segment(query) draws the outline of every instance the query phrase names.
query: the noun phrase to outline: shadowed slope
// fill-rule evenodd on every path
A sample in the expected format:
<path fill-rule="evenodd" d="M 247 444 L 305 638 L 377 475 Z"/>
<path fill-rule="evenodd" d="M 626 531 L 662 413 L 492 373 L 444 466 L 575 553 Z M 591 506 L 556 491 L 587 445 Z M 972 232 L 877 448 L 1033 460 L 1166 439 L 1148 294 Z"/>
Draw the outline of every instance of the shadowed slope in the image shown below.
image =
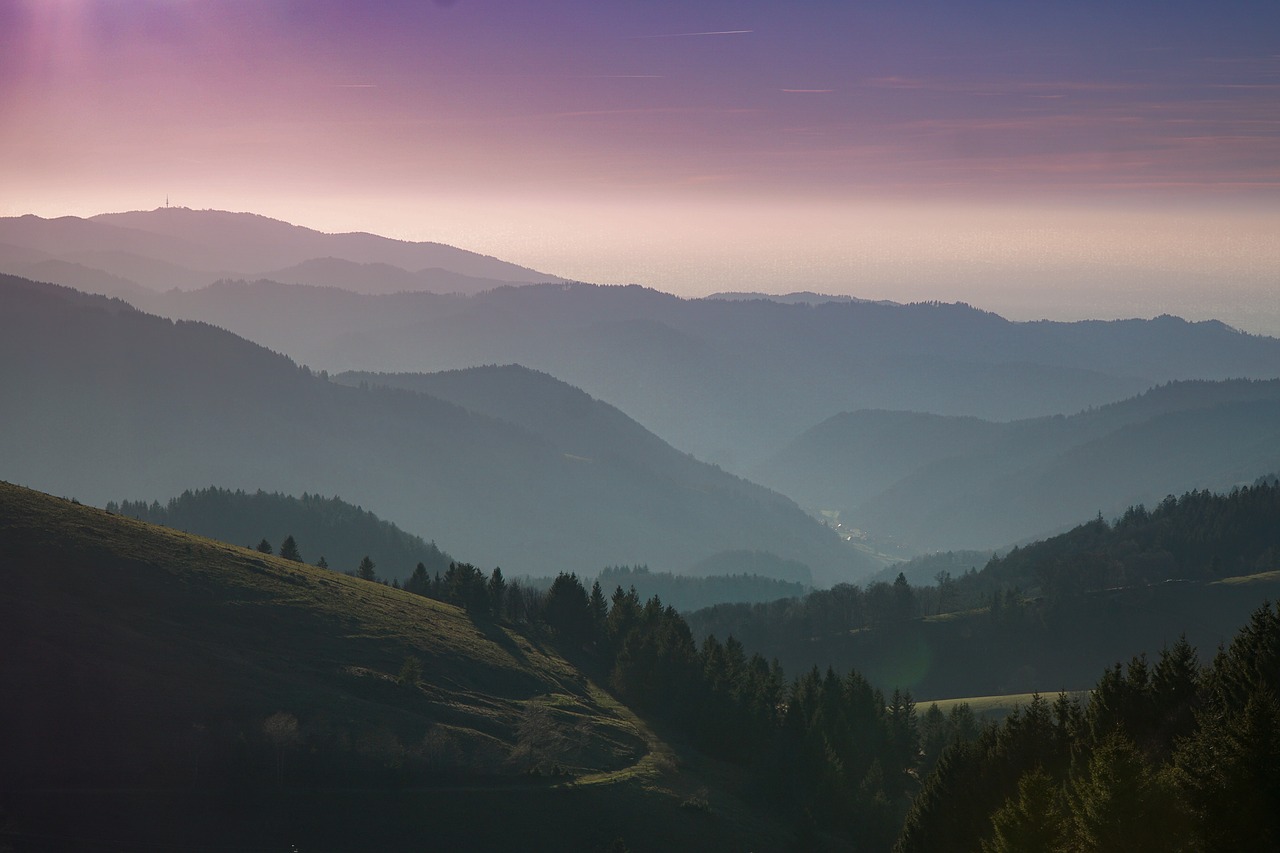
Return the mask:
<path fill-rule="evenodd" d="M 764 850 L 781 845 L 727 794 L 722 816 L 689 815 L 678 803 L 705 781 L 676 770 L 677 753 L 544 643 L 500 625 L 470 619 L 457 608 L 364 581 L 161 528 L 0 482 L 0 642 L 12 652 L 0 657 L 0 676 L 7 698 L 0 706 L 0 810 L 9 818 L 0 833 L 31 849 L 201 849 L 209 845 L 239 849 L 513 849 L 600 849 L 620 836 L 634 849 L 664 850 L 685 838 L 709 849 L 738 849 L 761 830 Z M 398 677 L 408 656 L 421 661 L 421 684 Z M 554 764 L 581 776 L 582 785 L 544 777 Z M 525 774 L 541 767 L 542 780 Z"/>

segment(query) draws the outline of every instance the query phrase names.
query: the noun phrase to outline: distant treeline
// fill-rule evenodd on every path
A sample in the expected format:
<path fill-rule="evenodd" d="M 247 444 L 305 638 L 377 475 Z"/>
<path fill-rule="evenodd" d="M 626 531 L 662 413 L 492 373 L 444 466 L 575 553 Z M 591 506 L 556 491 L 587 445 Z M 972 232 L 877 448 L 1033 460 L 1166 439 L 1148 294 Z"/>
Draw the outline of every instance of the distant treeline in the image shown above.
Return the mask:
<path fill-rule="evenodd" d="M 610 566 L 603 569 L 596 578 L 606 590 L 619 587 L 635 589 L 643 601 L 657 595 L 665 603 L 683 613 L 725 602 L 757 603 L 774 601 L 784 597 L 792 598 L 804 595 L 810 587 L 800 582 L 793 582 L 748 572 L 701 576 L 680 575 L 669 572 L 653 572 L 645 565 L 635 566 Z M 522 584 L 543 591 L 550 588 L 555 578 L 522 576 L 518 579 Z M 583 576 L 584 583 L 590 578 Z"/>
<path fill-rule="evenodd" d="M 662 601 L 680 611 L 690 611 L 722 602 L 761 602 L 803 595 L 807 589 L 806 585 L 748 573 L 693 577 L 673 574 L 669 572 L 652 572 L 645 566 L 612 566 L 602 570 L 597 579 L 605 589 L 634 587 L 643 600 L 657 595 Z"/>
<path fill-rule="evenodd" d="M 863 587 L 845 584 L 811 592 L 801 598 L 751 604 L 719 604 L 689 615 L 696 635 L 733 633 L 751 647 L 781 641 L 845 633 L 921 617 L 987 608 L 1020 607 L 1036 598 L 1042 606 L 1054 606 L 1081 594 L 1119 587 L 1147 585 L 1171 579 L 1212 580 L 1280 569 L 1280 484 L 1264 477 L 1255 485 L 1221 495 L 1197 490 L 1177 498 L 1170 496 L 1151 511 L 1138 504 L 1111 525 L 1100 517 L 1063 534 L 990 558 L 983 569 L 954 576 L 944 568 L 937 572 L 932 585 L 912 586 L 901 571 L 893 583 L 874 581 Z M 929 564 L 943 565 L 956 559 L 949 554 Z M 960 552 L 961 563 L 974 552 Z"/>
<path fill-rule="evenodd" d="M 355 572 L 364 557 L 370 557 L 387 579 L 405 579 L 419 562 L 434 572 L 445 572 L 452 560 L 433 543 L 408 533 L 368 511 L 336 498 L 305 493 L 300 497 L 262 491 L 250 492 L 212 487 L 193 491 L 189 490 L 161 505 L 158 501 L 126 501 L 108 503 L 106 509 L 130 517 L 235 544 L 256 547 L 264 541 L 278 550 L 288 536 L 294 539 L 299 559 L 349 573 Z"/>
<path fill-rule="evenodd" d="M 1273 478 L 1261 478 L 1255 486 L 1236 489 L 1226 495 L 1194 490 L 1177 499 L 1171 495 L 1151 511 L 1138 504 L 1110 525 L 1102 517 L 1057 536 L 992 559 L 980 574 L 959 583 L 958 596 L 972 600 L 974 595 L 1002 588 L 1022 587 L 1053 598 L 1089 590 L 1161 582 L 1168 579 L 1213 580 L 1280 569 L 1280 489 Z"/>
<path fill-rule="evenodd" d="M 1223 578 L 1280 569 L 1280 487 L 1265 479 L 1222 496 L 1198 491 L 1164 501 L 1152 511 L 1136 506 L 1112 525 L 1098 518 L 1062 535 L 1018 549 L 954 578 L 943 569 L 932 586 L 912 586 L 901 573 L 894 583 L 876 581 L 862 587 L 847 584 L 769 603 L 722 604 L 687 614 L 694 637 L 734 635 L 750 650 L 778 658 L 791 671 L 813 666 L 856 667 L 878 686 L 909 685 L 920 695 L 938 697 L 1084 688 L 1108 662 L 1186 632 L 1207 649 L 1222 641 L 1265 596 L 1264 587 L 1234 584 L 1205 585 Z"/>

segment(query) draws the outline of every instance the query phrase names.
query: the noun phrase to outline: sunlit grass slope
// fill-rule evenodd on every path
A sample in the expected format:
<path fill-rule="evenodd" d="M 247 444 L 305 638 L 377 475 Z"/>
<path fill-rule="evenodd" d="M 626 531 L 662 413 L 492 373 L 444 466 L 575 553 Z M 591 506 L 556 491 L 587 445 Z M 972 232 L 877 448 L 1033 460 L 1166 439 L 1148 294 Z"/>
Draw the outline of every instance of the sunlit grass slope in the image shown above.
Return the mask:
<path fill-rule="evenodd" d="M 0 754 L 0 829 L 39 848 L 68 838 L 110 849 L 136 849 L 137 844 L 217 843 L 247 849 L 297 843 L 300 849 L 357 849 L 367 841 L 385 849 L 600 848 L 619 836 L 633 849 L 656 849 L 690 838 L 711 849 L 743 841 L 735 803 L 727 794 L 717 814 L 680 806 L 703 782 L 684 771 L 673 749 L 541 639 L 471 617 L 457 608 L 355 578 L 151 525 L 0 482 Z M 421 662 L 421 681 L 400 677 L 407 658 Z M 65 836 L 72 813 L 88 835 Z"/>

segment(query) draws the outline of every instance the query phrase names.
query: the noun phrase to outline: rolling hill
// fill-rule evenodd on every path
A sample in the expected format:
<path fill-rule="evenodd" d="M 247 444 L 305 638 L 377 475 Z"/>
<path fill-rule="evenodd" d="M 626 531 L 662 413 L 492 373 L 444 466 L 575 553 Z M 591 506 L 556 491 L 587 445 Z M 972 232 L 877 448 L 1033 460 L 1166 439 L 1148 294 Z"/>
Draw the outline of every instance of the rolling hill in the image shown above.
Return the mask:
<path fill-rule="evenodd" d="M 1223 490 L 1252 480 L 1261 472 L 1280 467 L 1280 380 L 1260 381 L 1173 382 L 1124 401 L 1073 415 L 1002 423 L 908 412 L 862 411 L 838 415 L 809 430 L 752 475 L 789 495 L 811 510 L 838 510 L 843 523 L 906 541 L 921 549 L 998 547 L 1060 530 L 1073 520 L 1099 512 L 1111 517 L 1138 503 L 1154 504 L 1168 495 L 1195 489 Z"/>
<path fill-rule="evenodd" d="M 0 808 L 5 818 L 0 837 L 24 849 L 397 849 L 600 849 L 620 838 L 633 850 L 662 850 L 694 838 L 707 849 L 782 848 L 785 836 L 718 785 L 710 761 L 682 755 L 543 641 L 498 624 L 472 620 L 458 608 L 371 583 L 144 523 L 0 482 L 0 644 L 19 653 L 0 655 L 0 676 L 7 698 L 0 706 Z M 715 810 L 681 808 L 697 792 L 717 805 Z M 404 666 L 410 658 L 420 662 L 421 678 Z"/>
<path fill-rule="evenodd" d="M 1135 396 L 1156 384 L 1180 379 L 1273 378 L 1280 374 L 1280 340 L 1242 334 L 1216 322 L 1190 323 L 1170 317 L 1103 323 L 1015 323 L 965 305 L 891 305 L 838 301 L 812 305 L 757 300 L 685 299 L 643 288 L 563 284 L 502 287 L 464 298 L 423 294 L 338 298 L 330 291 L 258 281 L 163 297 L 148 308 L 169 317 L 210 321 L 320 369 L 432 373 L 489 364 L 516 363 L 551 374 L 621 409 L 674 446 L 746 475 L 807 429 L 840 412 L 869 407 L 1008 421 L 1078 411 Z"/>
<path fill-rule="evenodd" d="M 1066 413 L 1121 400 L 1162 382 L 1186 379 L 1273 378 L 1280 374 L 1280 341 L 1238 332 L 1218 322 L 1189 323 L 1173 317 L 1105 322 L 1013 322 L 966 305 L 880 303 L 800 294 L 767 298 L 727 292 L 720 298 L 689 300 L 635 286 L 611 287 L 564 283 L 552 276 L 447 246 L 392 240 L 367 234 L 325 234 L 252 214 L 166 208 L 93 217 L 46 220 L 31 216 L 0 219 L 0 270 L 125 296 L 139 308 L 169 317 L 211 322 L 312 366 L 330 371 L 429 372 L 512 362 L 549 373 L 619 407 L 677 447 L 739 473 L 749 473 L 814 424 L 846 410 L 883 409 L 1005 420 Z M 426 290 L 471 295 L 430 298 Z M 134 283 L 165 293 L 129 291 Z M 354 299 L 336 289 L 372 294 Z"/>
<path fill-rule="evenodd" d="M 0 281 L 0 391 L 10 414 L 0 425 L 0 472 L 8 479 L 99 504 L 122 496 L 175 495 L 195 484 L 215 483 L 223 488 L 340 495 L 407 529 L 424 530 L 480 565 L 549 576 L 567 569 L 591 574 L 607 565 L 638 564 L 677 571 L 726 549 L 766 550 L 806 564 L 823 583 L 865 575 L 871 565 L 786 498 L 666 449 L 661 471 L 620 456 L 572 454 L 536 432 L 425 394 L 383 388 L 342 386 L 218 328 L 146 315 L 121 302 L 4 276 Z"/>
<path fill-rule="evenodd" d="M 384 263 L 358 263 L 335 258 L 315 258 L 286 268 L 263 273 L 261 278 L 284 283 L 337 288 L 364 294 L 388 294 L 406 292 L 420 292 L 472 294 L 510 284 L 510 281 L 474 276 L 439 267 L 410 271 Z"/>
<path fill-rule="evenodd" d="M 106 276 L 155 291 L 198 288 L 226 278 L 253 278 L 272 270 L 280 272 L 284 281 L 329 286 L 340 285 L 355 292 L 382 293 L 403 290 L 432 290 L 440 292 L 472 292 L 504 284 L 555 281 L 560 279 L 491 257 L 438 243 L 400 241 L 364 233 L 327 234 L 254 214 L 166 207 L 155 210 L 105 214 L 89 218 L 0 217 L 0 271 L 73 286 Z M 89 270 L 48 266 L 38 271 L 32 264 L 50 261 L 74 264 Z M 125 295 L 117 284 L 110 295 Z"/>

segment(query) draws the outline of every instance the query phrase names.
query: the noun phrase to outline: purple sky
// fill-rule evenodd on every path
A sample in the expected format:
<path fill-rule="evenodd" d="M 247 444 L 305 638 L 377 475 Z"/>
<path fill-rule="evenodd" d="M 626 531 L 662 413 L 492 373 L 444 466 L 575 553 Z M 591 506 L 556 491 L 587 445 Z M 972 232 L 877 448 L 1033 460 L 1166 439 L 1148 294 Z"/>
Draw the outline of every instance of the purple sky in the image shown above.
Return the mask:
<path fill-rule="evenodd" d="M 1280 246 L 1280 3 L 1035 3 L 574 1 L 355 2 L 259 0 L 0 0 L 0 213 L 77 214 L 174 204 L 251 210 L 330 230 L 360 229 L 460 244 L 559 273 L 599 281 L 636 281 L 691 295 L 719 289 L 815 289 L 894 299 L 963 299 L 1014 315 L 1214 314 L 1280 333 Z"/>

